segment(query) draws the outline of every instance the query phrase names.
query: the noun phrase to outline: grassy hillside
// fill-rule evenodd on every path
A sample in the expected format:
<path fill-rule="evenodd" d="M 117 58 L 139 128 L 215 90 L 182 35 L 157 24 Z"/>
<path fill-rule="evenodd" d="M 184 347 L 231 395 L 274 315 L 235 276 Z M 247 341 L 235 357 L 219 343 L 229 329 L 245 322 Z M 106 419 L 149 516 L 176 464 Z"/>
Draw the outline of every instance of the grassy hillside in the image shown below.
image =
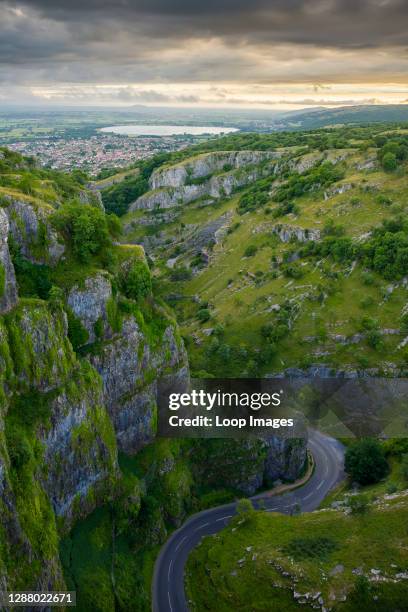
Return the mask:
<path fill-rule="evenodd" d="M 314 109 L 311 111 L 302 111 L 297 113 L 293 113 L 289 116 L 284 118 L 281 122 L 287 127 L 308 129 L 333 125 L 346 124 L 361 124 L 373 122 L 384 122 L 407 121 L 408 117 L 408 104 L 402 104 L 400 105 L 374 105 L 342 107 L 331 109 Z"/>
<path fill-rule="evenodd" d="M 266 135 L 234 135 L 205 145 L 220 150 L 253 150 L 279 152 L 281 159 L 275 166 L 249 167 L 203 177 L 202 183 L 257 170 L 261 177 L 233 190 L 229 197 L 203 197 L 167 208 L 137 209 L 123 217 L 126 239 L 131 242 L 142 241 L 151 259 L 158 290 L 176 311 L 188 347 L 193 373 L 232 376 L 263 375 L 296 366 L 303 368 L 318 364 L 337 369 L 370 370 L 374 373 L 395 374 L 407 371 L 408 353 L 404 340 L 408 332 L 406 315 L 408 254 L 407 132 L 403 128 L 366 127 Z"/>
<path fill-rule="evenodd" d="M 307 609 L 350 611 L 378 611 L 407 610 L 408 585 L 406 579 L 408 534 L 404 526 L 408 508 L 408 491 L 378 499 L 364 514 L 347 514 L 348 510 L 323 510 L 294 517 L 256 512 L 235 518 L 220 534 L 206 538 L 192 553 L 188 562 L 186 583 L 192 610 L 253 610 L 264 611 L 274 609 L 284 611 Z"/>

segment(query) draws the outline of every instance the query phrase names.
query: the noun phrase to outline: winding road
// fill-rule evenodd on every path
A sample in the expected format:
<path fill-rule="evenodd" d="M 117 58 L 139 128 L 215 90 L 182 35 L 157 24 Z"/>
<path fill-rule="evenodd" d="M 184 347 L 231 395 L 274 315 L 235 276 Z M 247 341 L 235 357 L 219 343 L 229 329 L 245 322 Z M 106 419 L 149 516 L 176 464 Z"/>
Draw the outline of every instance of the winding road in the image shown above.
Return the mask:
<path fill-rule="evenodd" d="M 214 534 L 226 526 L 231 518 L 236 512 L 236 502 L 206 510 L 192 516 L 170 537 L 161 550 L 155 565 L 152 589 L 153 612 L 187 612 L 188 608 L 184 588 L 184 570 L 189 553 L 196 546 L 203 536 Z M 253 505 L 258 508 L 261 499 L 266 511 L 271 512 L 289 513 L 299 505 L 302 512 L 308 512 L 316 509 L 328 493 L 343 477 L 344 453 L 343 446 L 336 440 L 313 430 L 309 435 L 308 446 L 314 458 L 315 468 L 311 478 L 301 487 L 274 497 L 268 492 L 252 497 Z"/>

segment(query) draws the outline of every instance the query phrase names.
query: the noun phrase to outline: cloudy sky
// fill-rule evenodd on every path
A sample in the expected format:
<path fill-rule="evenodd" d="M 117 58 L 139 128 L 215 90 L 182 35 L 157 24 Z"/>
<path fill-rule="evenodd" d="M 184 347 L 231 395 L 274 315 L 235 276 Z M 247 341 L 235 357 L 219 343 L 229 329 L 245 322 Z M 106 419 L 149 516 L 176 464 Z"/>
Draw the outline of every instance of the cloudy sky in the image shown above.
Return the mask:
<path fill-rule="evenodd" d="M 304 106 L 408 102 L 408 0 L 50 0 L 0 1 L 0 103 L 86 105 L 152 105 L 281 108 L 296 108 Z"/>

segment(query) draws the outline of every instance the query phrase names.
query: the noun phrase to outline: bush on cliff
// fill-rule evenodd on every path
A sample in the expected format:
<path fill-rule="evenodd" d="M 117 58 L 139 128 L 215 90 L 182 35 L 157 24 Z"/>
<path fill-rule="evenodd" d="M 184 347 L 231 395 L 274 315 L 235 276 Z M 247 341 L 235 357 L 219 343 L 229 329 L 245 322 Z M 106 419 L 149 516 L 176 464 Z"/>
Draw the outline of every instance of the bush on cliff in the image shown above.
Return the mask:
<path fill-rule="evenodd" d="M 100 254 L 103 249 L 111 246 L 110 225 L 108 222 L 108 218 L 103 211 L 98 208 L 84 205 L 74 202 L 73 203 L 65 204 L 54 213 L 52 219 L 54 225 L 64 236 L 71 246 L 73 253 L 81 263 L 86 263 L 95 255 Z"/>
<path fill-rule="evenodd" d="M 151 294 L 152 289 L 152 285 L 150 272 L 146 264 L 141 261 L 135 261 L 124 276 L 122 283 L 124 292 L 127 297 L 136 301 L 144 298 Z"/>

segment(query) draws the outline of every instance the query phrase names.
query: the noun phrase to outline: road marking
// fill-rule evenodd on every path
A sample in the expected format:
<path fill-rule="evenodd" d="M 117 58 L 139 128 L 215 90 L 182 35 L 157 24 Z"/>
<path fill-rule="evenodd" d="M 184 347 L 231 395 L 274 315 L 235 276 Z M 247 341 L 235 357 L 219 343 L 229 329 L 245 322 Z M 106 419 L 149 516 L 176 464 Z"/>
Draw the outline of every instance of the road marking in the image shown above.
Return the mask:
<path fill-rule="evenodd" d="M 325 481 L 321 481 L 317 487 L 317 491 L 318 490 L 323 486 L 324 482 Z"/>
<path fill-rule="evenodd" d="M 172 566 L 173 560 L 171 560 L 169 565 L 168 572 L 168 581 L 170 581 L 170 574 Z"/>
<path fill-rule="evenodd" d="M 195 529 L 194 532 L 195 532 L 209 525 L 210 523 L 208 522 L 204 524 L 203 524 Z"/>
<path fill-rule="evenodd" d="M 278 510 L 278 507 L 273 507 L 275 508 L 270 508 L 266 510 L 269 512 L 270 512 Z"/>
<path fill-rule="evenodd" d="M 306 500 L 313 496 L 314 492 L 312 490 L 312 492 L 308 494 L 308 495 L 304 497 L 304 500 Z"/>
<path fill-rule="evenodd" d="M 187 538 L 187 536 L 184 536 L 183 538 L 176 547 L 175 550 L 175 551 L 179 551 L 178 550 L 183 543 Z"/>
<path fill-rule="evenodd" d="M 172 612 L 173 610 L 171 603 L 170 594 L 170 592 L 168 592 L 168 599 L 170 610 Z"/>
<path fill-rule="evenodd" d="M 217 519 L 216 518 L 216 522 L 225 520 L 230 518 L 234 515 L 230 515 Z"/>

